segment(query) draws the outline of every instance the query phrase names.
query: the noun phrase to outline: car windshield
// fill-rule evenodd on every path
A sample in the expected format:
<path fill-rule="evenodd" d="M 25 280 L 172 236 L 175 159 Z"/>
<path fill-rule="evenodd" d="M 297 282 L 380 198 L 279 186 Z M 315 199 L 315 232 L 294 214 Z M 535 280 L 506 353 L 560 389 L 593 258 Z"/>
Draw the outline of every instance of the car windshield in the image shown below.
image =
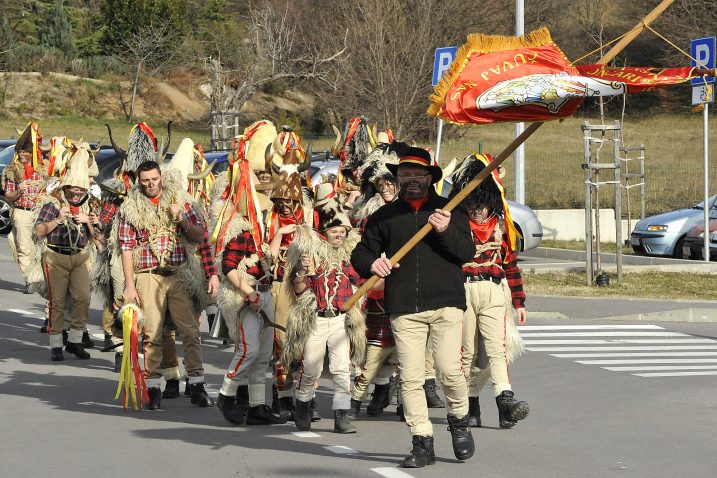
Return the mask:
<path fill-rule="evenodd" d="M 708 198 L 708 203 L 711 204 L 712 208 L 716 207 L 715 200 L 717 199 L 717 195 L 715 195 Z M 704 201 L 702 201 L 694 206 L 693 209 L 705 210 L 704 209 Z"/>

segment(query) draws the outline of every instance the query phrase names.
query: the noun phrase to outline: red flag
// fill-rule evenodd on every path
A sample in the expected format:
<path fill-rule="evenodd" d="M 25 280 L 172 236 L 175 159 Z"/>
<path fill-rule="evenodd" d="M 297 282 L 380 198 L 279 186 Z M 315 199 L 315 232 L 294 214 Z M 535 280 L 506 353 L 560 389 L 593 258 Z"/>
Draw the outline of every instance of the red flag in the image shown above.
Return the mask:
<path fill-rule="evenodd" d="M 620 82 L 626 85 L 628 92 L 642 92 L 655 88 L 664 87 L 685 82 L 698 75 L 694 72 L 697 70 L 693 67 L 681 68 L 628 67 L 607 67 L 603 65 L 596 64 L 592 65 L 580 65 L 576 67 L 580 74 L 587 77 L 596 78 L 606 81 Z"/>

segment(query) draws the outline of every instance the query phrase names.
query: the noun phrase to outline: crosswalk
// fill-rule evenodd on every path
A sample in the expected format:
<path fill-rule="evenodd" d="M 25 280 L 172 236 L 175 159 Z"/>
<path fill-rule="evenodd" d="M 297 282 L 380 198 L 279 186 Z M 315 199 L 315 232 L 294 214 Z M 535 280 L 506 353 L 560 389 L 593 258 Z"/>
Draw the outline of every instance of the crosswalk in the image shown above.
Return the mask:
<path fill-rule="evenodd" d="M 554 357 L 570 359 L 579 364 L 599 367 L 605 370 L 616 372 L 627 372 L 638 377 L 677 377 L 717 375 L 717 340 L 697 337 L 683 333 L 670 331 L 656 325 L 646 324 L 625 324 L 591 325 L 555 325 L 519 326 L 518 328 L 524 340 L 526 350 L 533 352 L 545 352 Z"/>

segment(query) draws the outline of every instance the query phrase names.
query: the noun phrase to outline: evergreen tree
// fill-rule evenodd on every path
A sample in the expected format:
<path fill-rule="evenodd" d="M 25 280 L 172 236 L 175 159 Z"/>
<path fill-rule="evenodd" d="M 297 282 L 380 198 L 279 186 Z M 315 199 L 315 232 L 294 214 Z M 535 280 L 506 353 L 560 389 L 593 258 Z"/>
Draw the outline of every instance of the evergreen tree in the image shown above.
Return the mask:
<path fill-rule="evenodd" d="M 41 44 L 44 46 L 57 49 L 63 52 L 67 58 L 74 58 L 76 53 L 76 47 L 70 20 L 64 6 L 64 0 L 55 0 L 53 8 L 50 15 L 47 19 L 47 27 L 41 34 Z"/>

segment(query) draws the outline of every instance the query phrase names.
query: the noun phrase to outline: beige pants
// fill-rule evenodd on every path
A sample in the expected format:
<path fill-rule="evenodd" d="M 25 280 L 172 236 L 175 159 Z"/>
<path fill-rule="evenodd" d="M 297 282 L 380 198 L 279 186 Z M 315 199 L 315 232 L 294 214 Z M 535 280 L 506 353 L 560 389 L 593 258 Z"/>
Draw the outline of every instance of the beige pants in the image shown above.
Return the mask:
<path fill-rule="evenodd" d="M 350 347 L 349 340 L 345 327 L 345 313 L 335 317 L 329 318 L 317 317 L 316 328 L 307 341 L 304 348 L 302 372 L 296 390 L 296 398 L 304 402 L 310 401 L 314 396 L 316 387 L 323 370 L 324 359 L 328 348 L 329 360 L 329 368 L 333 379 L 334 391 L 332 410 L 348 410 L 350 406 Z"/>
<path fill-rule="evenodd" d="M 448 307 L 440 309 L 401 315 L 392 315 L 391 320 L 398 354 L 402 400 L 407 424 L 412 435 L 433 436 L 433 428 L 429 418 L 424 389 L 426 352 L 427 346 L 433 357 L 438 379 L 442 386 L 446 398 L 448 414 L 461 418 L 467 414 L 468 408 L 467 384 L 461 366 L 461 349 L 463 312 L 459 308 Z"/>
<path fill-rule="evenodd" d="M 294 291 L 289 288 L 288 281 L 274 282 L 272 285 L 271 293 L 273 304 L 275 323 L 282 326 L 286 327 L 288 318 L 288 314 L 291 304 L 291 295 Z M 279 397 L 289 397 L 293 396 L 293 380 L 287 375 L 288 370 L 276 359 L 274 370 L 274 376 Z M 273 336 L 274 352 L 274 357 L 280 357 L 285 343 L 285 333 L 277 328 L 274 328 Z"/>
<path fill-rule="evenodd" d="M 27 274 L 34 259 L 34 244 L 32 235 L 34 226 L 33 219 L 33 212 L 15 207 L 12 212 L 13 236 L 20 270 L 27 284 Z"/>
<path fill-rule="evenodd" d="M 88 321 L 89 308 L 91 299 L 89 273 L 86 265 L 90 253 L 86 250 L 73 255 L 64 255 L 48 249 L 43 254 L 42 263 L 43 271 L 48 289 L 47 316 L 49 320 L 48 327 L 48 332 L 50 336 L 50 346 L 55 348 L 62 347 L 62 332 L 64 328 L 64 311 L 68 293 L 71 297 L 73 302 L 70 316 L 70 330 L 68 341 L 75 343 L 81 342 L 81 337 Z"/>
<path fill-rule="evenodd" d="M 144 317 L 143 333 L 144 337 L 145 371 L 148 387 L 159 387 L 161 383 L 164 335 L 164 320 L 168 308 L 179 333 L 182 337 L 185 355 L 185 365 L 190 384 L 204 382 L 201 343 L 199 332 L 199 314 L 190 295 L 180 281 L 178 275 L 162 276 L 146 272 L 136 274 L 136 288 L 141 300 Z"/>
<path fill-rule="evenodd" d="M 513 318 L 508 314 L 510 305 L 507 300 L 506 293 L 502 284 L 498 285 L 490 281 L 481 281 L 466 284 L 466 294 L 467 308 L 463 318 L 463 328 L 464 332 L 462 362 L 469 389 L 470 396 L 477 396 L 485 381 L 478 378 L 479 369 L 485 367 L 478 354 L 484 352 L 487 356 L 490 375 L 494 384 L 494 392 L 497 397 L 503 390 L 512 390 L 509 376 L 506 343 L 506 320 Z M 482 375 L 487 378 L 487 373 Z"/>
<path fill-rule="evenodd" d="M 365 398 L 368 387 L 372 382 L 378 385 L 384 385 L 388 383 L 390 378 L 395 370 L 398 363 L 395 346 L 384 347 L 368 344 L 366 350 L 366 360 L 361 372 L 356 378 L 354 387 L 351 398 L 359 401 Z"/>

